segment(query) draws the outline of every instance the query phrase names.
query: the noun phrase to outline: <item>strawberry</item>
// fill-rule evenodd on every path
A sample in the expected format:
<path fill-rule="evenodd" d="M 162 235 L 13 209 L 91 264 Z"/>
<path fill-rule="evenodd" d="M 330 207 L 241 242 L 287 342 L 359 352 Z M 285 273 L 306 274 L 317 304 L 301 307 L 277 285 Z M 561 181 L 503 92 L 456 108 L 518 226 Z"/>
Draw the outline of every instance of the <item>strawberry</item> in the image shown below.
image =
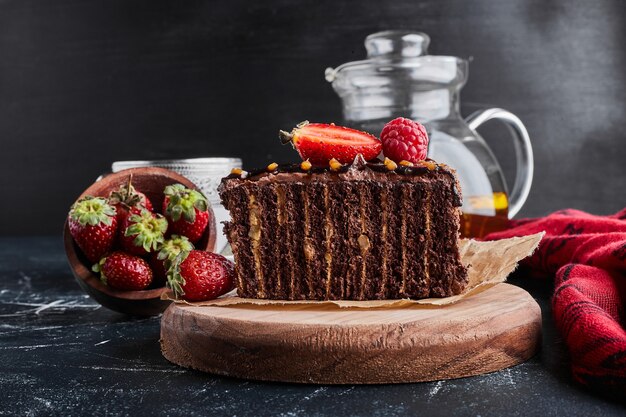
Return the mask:
<path fill-rule="evenodd" d="M 168 286 L 173 290 L 175 295 L 189 301 L 203 301 L 213 299 L 228 292 L 234 288 L 234 264 L 219 254 L 197 250 L 193 250 L 187 254 L 186 259 L 177 258 L 168 272 Z"/>
<path fill-rule="evenodd" d="M 384 156 L 398 163 L 404 160 L 413 163 L 426 159 L 429 139 L 425 128 L 422 124 L 406 118 L 399 117 L 387 123 L 384 127 L 381 133 L 381 138 Z"/>
<path fill-rule="evenodd" d="M 70 234 L 89 261 L 96 262 L 112 248 L 115 238 L 118 223 L 116 217 L 116 211 L 114 207 L 107 203 L 106 199 L 98 197 L 86 196 L 73 204 L 68 215 L 68 223 Z"/>
<path fill-rule="evenodd" d="M 132 173 L 129 177 L 128 183 L 120 186 L 119 189 L 111 192 L 108 198 L 109 203 L 115 207 L 116 207 L 117 213 L 118 224 L 122 224 L 135 208 L 136 213 L 142 208 L 153 211 L 153 206 L 151 202 L 145 194 L 135 189 L 132 184 Z"/>
<path fill-rule="evenodd" d="M 180 184 L 176 184 L 165 187 L 164 191 L 165 197 L 163 204 L 163 212 L 170 223 L 168 233 L 185 236 L 194 244 L 198 242 L 203 235 L 206 228 L 209 222 L 208 202 L 205 196 L 196 190 L 189 189 Z"/>
<path fill-rule="evenodd" d="M 180 253 L 180 261 L 184 260 L 190 251 L 194 249 L 193 244 L 184 236 L 172 235 L 170 239 L 165 240 L 161 246 L 159 252 L 154 252 L 150 259 L 150 265 L 153 271 L 154 277 L 154 282 L 155 286 L 161 286 L 165 285 L 167 272 L 173 262 Z"/>
<path fill-rule="evenodd" d="M 165 239 L 165 235 L 168 226 L 167 221 L 162 215 L 153 213 L 145 209 L 141 209 L 139 213 L 132 211 L 130 216 L 126 218 L 121 227 L 120 245 L 124 251 L 137 256 L 144 256 L 152 252 L 156 251 L 159 246 Z"/>
<path fill-rule="evenodd" d="M 92 267 L 93 272 L 100 273 L 100 278 L 103 283 L 113 288 L 121 290 L 142 290 L 148 287 L 151 283 L 153 279 L 153 273 L 145 260 L 139 257 L 116 251 L 105 257 Z"/>
<path fill-rule="evenodd" d="M 328 166 L 329 161 L 334 158 L 342 164 L 351 163 L 358 154 L 362 155 L 365 160 L 372 160 L 380 153 L 382 146 L 380 141 L 374 136 L 368 133 L 332 124 L 310 123 L 306 121 L 299 124 L 290 133 L 280 130 L 279 136 L 283 144 L 290 143 L 296 149 L 303 160 L 308 160 L 315 166 Z"/>

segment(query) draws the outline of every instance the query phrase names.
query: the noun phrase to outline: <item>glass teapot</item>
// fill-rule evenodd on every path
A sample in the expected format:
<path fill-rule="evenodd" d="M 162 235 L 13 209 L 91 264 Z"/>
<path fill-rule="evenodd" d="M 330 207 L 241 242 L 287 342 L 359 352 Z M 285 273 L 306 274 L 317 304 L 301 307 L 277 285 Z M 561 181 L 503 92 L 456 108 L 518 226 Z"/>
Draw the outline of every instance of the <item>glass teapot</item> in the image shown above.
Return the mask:
<path fill-rule="evenodd" d="M 491 108 L 476 112 L 465 119 L 461 118 L 459 96 L 468 76 L 468 61 L 457 57 L 427 55 L 430 38 L 425 33 L 402 31 L 386 31 L 369 35 L 364 42 L 369 56 L 366 60 L 351 62 L 326 70 L 326 77 L 342 100 L 345 123 L 349 126 L 376 134 L 380 133 L 386 122 L 400 116 L 419 121 L 427 127 L 430 139 L 428 156 L 436 161 L 446 163 L 457 170 L 464 198 L 462 226 L 461 233 L 466 236 L 480 236 L 500 228 L 521 209 L 529 193 L 533 175 L 533 153 L 527 130 L 515 115 L 503 109 Z M 477 131 L 478 127 L 492 119 L 500 120 L 508 126 L 514 140 L 517 165 L 515 182 L 509 194 L 501 168 L 493 153 Z"/>

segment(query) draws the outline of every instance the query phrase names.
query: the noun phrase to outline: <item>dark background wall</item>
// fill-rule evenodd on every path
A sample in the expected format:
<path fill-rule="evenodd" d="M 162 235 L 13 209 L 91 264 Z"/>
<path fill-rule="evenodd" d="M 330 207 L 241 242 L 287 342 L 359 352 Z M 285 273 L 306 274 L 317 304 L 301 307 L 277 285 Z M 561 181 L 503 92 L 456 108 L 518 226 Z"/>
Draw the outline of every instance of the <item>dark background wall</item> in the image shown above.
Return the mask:
<path fill-rule="evenodd" d="M 0 0 L 0 191 L 0 234 L 60 234 L 64 215 L 74 198 L 115 160 L 211 156 L 241 156 L 248 167 L 296 158 L 291 148 L 280 146 L 275 134 L 279 128 L 288 129 L 301 120 L 340 121 L 340 102 L 323 77 L 324 68 L 364 57 L 363 39 L 369 33 L 392 28 L 418 29 L 432 35 L 431 53 L 472 57 L 469 82 L 463 92 L 463 111 L 466 115 L 477 108 L 497 105 L 515 112 L 528 126 L 536 153 L 536 179 L 522 216 L 537 216 L 569 205 L 601 214 L 616 211 L 625 205 L 626 161 L 626 3 L 621 0 L 415 1 L 289 1 L 259 2 L 236 0 L 221 2 L 178 1 Z M 500 157 L 509 177 L 515 171 L 508 155 L 513 149 L 504 139 L 504 130 L 494 126 L 484 133 Z"/>

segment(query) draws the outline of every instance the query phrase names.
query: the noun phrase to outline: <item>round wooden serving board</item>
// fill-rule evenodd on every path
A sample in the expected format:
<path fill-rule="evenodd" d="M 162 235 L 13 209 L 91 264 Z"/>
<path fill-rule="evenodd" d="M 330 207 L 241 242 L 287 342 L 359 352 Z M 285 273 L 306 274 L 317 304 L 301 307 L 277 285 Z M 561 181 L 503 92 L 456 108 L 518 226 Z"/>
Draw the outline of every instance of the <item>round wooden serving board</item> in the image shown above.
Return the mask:
<path fill-rule="evenodd" d="M 199 307 L 173 303 L 164 313 L 161 324 L 161 346 L 163 355 L 170 361 L 182 366 L 217 374 L 250 379 L 305 383 L 346 384 L 401 383 L 457 378 L 491 372 L 518 364 L 532 357 L 540 346 L 541 334 L 541 314 L 539 306 L 526 291 L 510 284 L 500 284 L 452 305 L 441 307 L 415 307 L 362 309 L 344 309 L 331 305 L 256 306 L 248 305 Z"/>

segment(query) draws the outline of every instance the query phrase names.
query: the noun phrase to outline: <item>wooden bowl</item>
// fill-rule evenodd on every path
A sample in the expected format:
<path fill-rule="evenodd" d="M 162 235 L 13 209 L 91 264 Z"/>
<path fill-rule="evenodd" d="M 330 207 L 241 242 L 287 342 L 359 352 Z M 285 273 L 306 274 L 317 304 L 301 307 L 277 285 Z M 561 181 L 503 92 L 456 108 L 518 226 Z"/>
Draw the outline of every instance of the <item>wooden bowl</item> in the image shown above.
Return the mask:
<path fill-rule="evenodd" d="M 123 313 L 141 316 L 150 316 L 159 314 L 167 308 L 171 301 L 160 300 L 161 295 L 166 291 L 166 287 L 134 291 L 125 291 L 113 289 L 102 283 L 98 277 L 91 270 L 92 263 L 85 258 L 71 236 L 66 219 L 63 236 L 65 250 L 71 268 L 76 280 L 83 290 L 99 303 L 112 310 Z M 88 195 L 102 197 L 107 197 L 111 191 L 117 189 L 128 182 L 129 177 L 132 173 L 132 184 L 138 190 L 146 194 L 154 206 L 155 211 L 160 211 L 164 200 L 163 191 L 165 186 L 178 183 L 190 188 L 200 191 L 198 187 L 186 178 L 174 172 L 162 168 L 151 167 L 147 168 L 132 168 L 108 175 L 97 181 L 84 191 L 78 198 Z M 203 238 L 195 245 L 197 249 L 211 251 L 215 249 L 216 230 L 215 219 L 209 204 L 210 220 Z"/>

